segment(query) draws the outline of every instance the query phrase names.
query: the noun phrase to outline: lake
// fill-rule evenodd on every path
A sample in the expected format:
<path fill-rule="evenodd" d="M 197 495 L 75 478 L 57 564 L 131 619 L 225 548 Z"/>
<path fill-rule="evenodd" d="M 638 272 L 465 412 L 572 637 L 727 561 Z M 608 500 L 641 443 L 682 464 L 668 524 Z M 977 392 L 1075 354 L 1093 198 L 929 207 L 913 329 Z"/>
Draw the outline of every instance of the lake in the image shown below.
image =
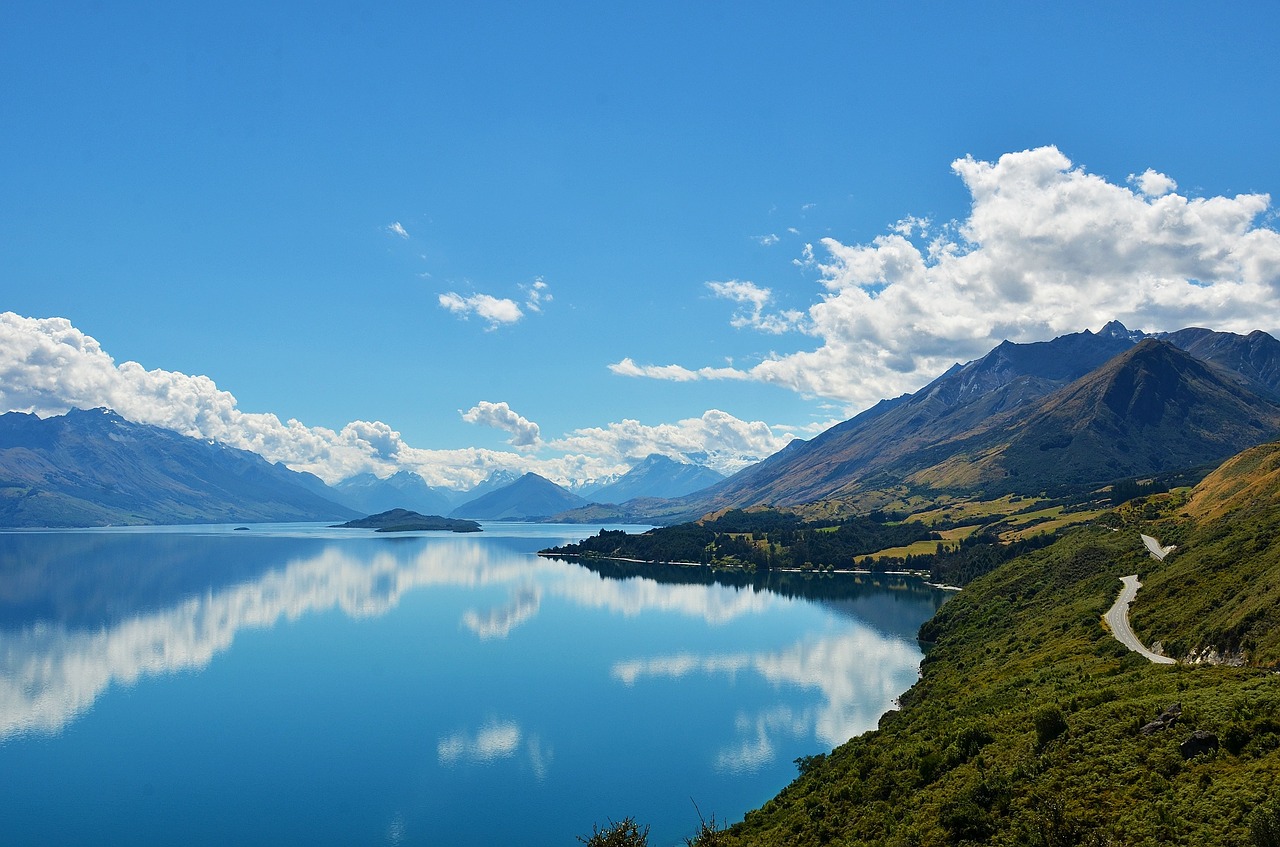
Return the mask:
<path fill-rule="evenodd" d="M 577 563 L 532 555 L 539 549 L 580 540 L 600 527 L 486 523 L 483 534 L 381 534 L 309 524 L 0 532 L 0 775 L 4 844 L 45 845 L 573 845 L 595 825 L 629 816 L 652 826 L 651 845 L 682 844 L 702 815 L 730 822 L 766 801 L 795 776 L 794 758 L 822 752 L 870 728 L 917 677 L 921 653 L 914 634 L 946 595 L 906 576 L 771 577 L 718 581 L 700 569 Z"/>

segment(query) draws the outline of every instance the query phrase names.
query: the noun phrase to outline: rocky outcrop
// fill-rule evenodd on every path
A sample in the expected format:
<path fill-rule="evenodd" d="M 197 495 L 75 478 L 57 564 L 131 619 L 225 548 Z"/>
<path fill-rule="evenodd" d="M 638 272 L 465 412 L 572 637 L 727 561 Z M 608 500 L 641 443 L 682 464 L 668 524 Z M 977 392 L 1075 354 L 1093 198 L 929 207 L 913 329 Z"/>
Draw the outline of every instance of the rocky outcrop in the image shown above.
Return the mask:
<path fill-rule="evenodd" d="M 1224 665 L 1235 667 L 1241 667 L 1246 665 L 1247 661 L 1243 651 L 1220 650 L 1210 645 L 1191 650 L 1185 661 L 1190 664 Z"/>
<path fill-rule="evenodd" d="M 1171 727 L 1181 717 L 1182 711 L 1181 703 L 1175 703 L 1165 708 L 1156 719 L 1142 726 L 1139 731 L 1141 735 L 1150 735 Z"/>
<path fill-rule="evenodd" d="M 1202 730 L 1194 730 L 1190 737 L 1180 744 L 1179 751 L 1183 758 L 1188 759 L 1207 753 L 1215 751 L 1219 748 L 1219 738 L 1213 733 Z"/>

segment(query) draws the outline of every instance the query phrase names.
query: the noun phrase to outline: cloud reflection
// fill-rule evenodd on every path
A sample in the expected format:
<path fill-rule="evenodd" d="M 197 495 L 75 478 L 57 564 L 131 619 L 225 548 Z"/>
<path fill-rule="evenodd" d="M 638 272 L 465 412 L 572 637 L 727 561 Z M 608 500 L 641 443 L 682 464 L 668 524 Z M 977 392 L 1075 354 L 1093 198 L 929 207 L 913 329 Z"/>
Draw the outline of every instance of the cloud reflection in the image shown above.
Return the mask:
<path fill-rule="evenodd" d="M 774 760 L 774 738 L 784 732 L 797 737 L 811 732 L 826 746 L 833 747 L 876 726 L 880 715 L 892 706 L 896 697 L 917 680 L 920 654 L 913 644 L 885 636 L 865 625 L 851 622 L 849 629 L 834 636 L 801 642 L 779 652 L 738 653 L 703 656 L 687 653 L 617 662 L 611 674 L 629 687 L 646 678 L 678 679 L 696 673 L 734 677 L 749 670 L 776 686 L 789 685 L 818 690 L 822 700 L 812 713 L 797 715 L 780 707 L 752 717 L 740 714 L 736 725 L 739 740 L 719 752 L 717 766 L 730 770 L 754 770 Z"/>
<path fill-rule="evenodd" d="M 91 629 L 40 620 L 15 630 L 0 630 L 0 740 L 28 732 L 57 733 L 83 712 L 111 685 L 134 685 L 141 677 L 205 668 L 215 655 L 229 648 L 240 630 L 264 629 L 314 613 L 339 609 L 354 618 L 379 616 L 394 608 L 408 592 L 430 586 L 482 587 L 509 586 L 512 602 L 485 613 L 472 609 L 463 616 L 462 625 L 483 639 L 503 638 L 538 614 L 544 597 L 555 596 L 578 606 L 633 616 L 652 611 L 682 615 L 716 625 L 745 616 L 760 615 L 799 601 L 761 590 L 720 585 L 662 584 L 646 578 L 609 579 L 567 562 L 512 553 L 482 540 L 448 539 L 417 546 L 380 547 L 376 553 L 349 543 L 331 543 L 309 558 L 296 558 L 254 580 L 222 587 Z M 885 638 L 862 626 L 842 637 L 793 647 L 788 652 L 700 657 L 690 654 L 618 664 L 613 674 L 630 685 L 642 676 L 677 676 L 696 672 L 734 675 L 747 669 L 770 680 L 817 687 L 828 701 L 816 719 L 818 736 L 835 744 L 865 727 L 915 678 L 915 646 Z M 853 668 L 873 654 L 884 658 L 855 678 Z M 873 704 L 859 705 L 868 690 L 876 692 Z"/>
<path fill-rule="evenodd" d="M 492 609 L 484 615 L 475 610 L 468 610 L 463 616 L 461 624 L 483 640 L 506 638 L 515 628 L 536 616 L 540 608 L 541 600 L 541 592 L 536 586 L 519 590 L 508 605 Z"/>
<path fill-rule="evenodd" d="M 437 756 L 440 764 L 447 767 L 462 763 L 488 765 L 501 760 L 514 758 L 523 750 L 530 766 L 539 782 L 544 780 L 554 756 L 551 748 L 543 744 L 538 735 L 526 736 L 518 724 L 513 721 L 490 720 L 473 734 L 463 731 L 441 738 L 437 745 Z"/>

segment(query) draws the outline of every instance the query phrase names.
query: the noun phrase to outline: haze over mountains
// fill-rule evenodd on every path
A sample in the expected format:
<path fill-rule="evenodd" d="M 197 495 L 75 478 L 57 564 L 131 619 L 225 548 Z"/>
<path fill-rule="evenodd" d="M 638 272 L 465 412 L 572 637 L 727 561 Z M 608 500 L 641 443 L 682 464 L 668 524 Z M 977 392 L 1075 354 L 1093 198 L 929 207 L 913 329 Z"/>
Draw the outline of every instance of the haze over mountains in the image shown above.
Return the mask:
<path fill-rule="evenodd" d="M 1113 322 L 1097 333 L 1085 331 L 1034 344 L 1003 343 L 978 360 L 952 368 L 916 393 L 888 400 L 806 442 L 800 441 L 727 479 L 704 467 L 651 455 L 618 479 L 570 490 L 535 474 L 495 473 L 470 493 L 435 489 L 414 473 L 402 472 L 383 480 L 365 473 L 331 487 L 250 453 L 128 421 L 106 410 L 75 411 L 57 419 L 14 413 L 0 417 L 0 522 L 10 526 L 277 520 L 326 520 L 399 508 L 454 517 L 515 520 L 695 517 L 716 509 L 766 503 L 781 507 L 833 500 L 854 511 L 868 511 L 912 492 L 968 491 L 996 494 L 1078 489 L 1215 462 L 1280 433 L 1280 342 L 1262 331 L 1243 335 L 1193 328 L 1151 337 Z M 595 503 L 623 504 L 612 511 Z"/>

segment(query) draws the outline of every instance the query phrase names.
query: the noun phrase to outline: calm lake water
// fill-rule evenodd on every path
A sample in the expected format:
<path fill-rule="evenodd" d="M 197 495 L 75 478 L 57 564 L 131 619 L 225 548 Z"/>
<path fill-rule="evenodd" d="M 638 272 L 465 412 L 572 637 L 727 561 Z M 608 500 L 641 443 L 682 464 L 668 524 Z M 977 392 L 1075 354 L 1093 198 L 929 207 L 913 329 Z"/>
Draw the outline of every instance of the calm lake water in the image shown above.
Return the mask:
<path fill-rule="evenodd" d="M 421 533 L 395 536 L 301 524 L 0 533 L 0 808 L 5 845 L 574 845 L 597 824 L 628 816 L 652 825 L 650 844 L 666 847 L 693 833 L 699 814 L 730 822 L 768 799 L 795 776 L 794 758 L 822 752 L 867 729 L 918 676 L 917 628 L 944 600 L 944 594 L 907 578 L 773 576 L 766 584 L 725 584 L 696 571 L 622 566 L 594 567 L 533 556 L 537 549 L 580 539 L 600 528 L 489 523 L 482 534 Z"/>

